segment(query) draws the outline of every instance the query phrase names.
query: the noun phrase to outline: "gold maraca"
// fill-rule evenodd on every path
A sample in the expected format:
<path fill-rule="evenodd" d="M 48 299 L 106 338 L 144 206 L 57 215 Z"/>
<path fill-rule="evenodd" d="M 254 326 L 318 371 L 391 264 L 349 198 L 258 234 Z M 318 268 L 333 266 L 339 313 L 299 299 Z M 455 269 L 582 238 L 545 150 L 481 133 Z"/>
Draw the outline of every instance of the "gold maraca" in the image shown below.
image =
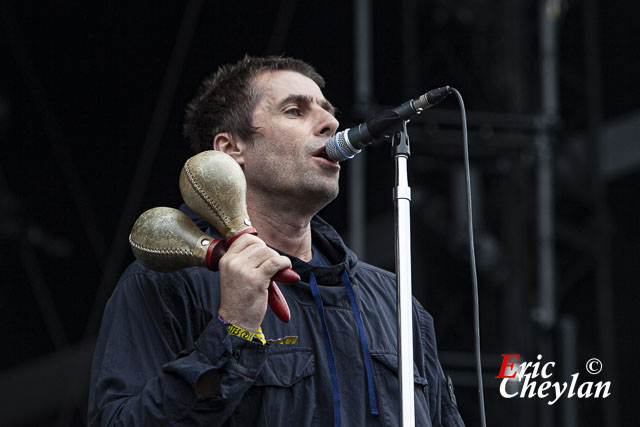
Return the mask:
<path fill-rule="evenodd" d="M 149 210 L 140 215 L 133 227 L 129 239 L 130 245 L 135 256 L 142 264 L 155 271 L 167 272 L 174 271 L 193 266 L 206 267 L 214 271 L 218 269 L 218 261 L 227 249 L 222 239 L 215 239 L 200 230 L 186 214 L 176 209 L 168 207 L 157 207 Z"/>
<path fill-rule="evenodd" d="M 227 246 L 231 246 L 238 237 L 247 233 L 258 234 L 251 225 L 246 206 L 246 181 L 242 169 L 234 159 L 225 153 L 218 151 L 208 150 L 200 153 L 187 160 L 181 172 L 179 184 L 182 197 L 191 210 L 212 224 L 225 237 Z M 289 322 L 290 314 L 286 301 L 274 281 L 285 283 L 296 283 L 299 279 L 299 275 L 289 267 L 275 274 L 269 288 L 269 304 L 273 311 L 282 321 Z"/>
<path fill-rule="evenodd" d="M 228 251 L 224 239 L 214 238 L 201 231 L 187 215 L 176 209 L 168 207 L 157 207 L 149 210 L 140 215 L 133 227 L 129 239 L 130 245 L 135 257 L 145 266 L 156 271 L 169 272 L 195 266 L 200 267 L 205 267 L 213 271 L 218 271 L 218 261 Z M 275 283 L 271 283 L 269 289 L 269 304 L 276 315 L 282 320 L 286 322 L 290 321 L 290 313 L 286 301 Z M 288 283 L 293 283 L 299 280 L 298 274 L 291 270 L 293 274 L 280 272 L 276 276 L 276 280 Z"/>

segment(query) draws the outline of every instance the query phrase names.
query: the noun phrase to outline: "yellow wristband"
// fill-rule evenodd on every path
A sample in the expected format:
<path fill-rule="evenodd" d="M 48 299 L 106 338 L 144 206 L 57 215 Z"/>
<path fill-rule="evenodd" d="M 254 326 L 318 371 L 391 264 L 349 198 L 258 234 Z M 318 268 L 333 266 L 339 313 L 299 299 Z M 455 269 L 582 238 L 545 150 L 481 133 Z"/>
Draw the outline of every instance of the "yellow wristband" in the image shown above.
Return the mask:
<path fill-rule="evenodd" d="M 230 323 L 221 318 L 218 314 L 218 319 L 223 323 L 230 334 L 244 339 L 248 341 L 258 341 L 263 345 L 267 344 L 263 333 L 261 327 L 254 333 L 248 331 L 236 325 Z"/>

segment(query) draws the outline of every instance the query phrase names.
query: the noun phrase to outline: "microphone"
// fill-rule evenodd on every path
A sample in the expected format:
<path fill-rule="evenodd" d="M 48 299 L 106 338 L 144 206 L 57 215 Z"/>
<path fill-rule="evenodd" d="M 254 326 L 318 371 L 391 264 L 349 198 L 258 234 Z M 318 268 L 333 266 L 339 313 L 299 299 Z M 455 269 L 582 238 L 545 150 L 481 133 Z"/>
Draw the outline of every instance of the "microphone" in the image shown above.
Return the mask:
<path fill-rule="evenodd" d="M 402 122 L 437 104 L 447 97 L 451 92 L 450 86 L 444 86 L 430 91 L 415 99 L 410 100 L 395 108 L 381 112 L 368 119 L 354 128 L 349 128 L 339 132 L 326 143 L 326 152 L 329 159 L 340 162 L 347 159 L 351 159 L 365 147 L 385 135 L 401 127 Z"/>

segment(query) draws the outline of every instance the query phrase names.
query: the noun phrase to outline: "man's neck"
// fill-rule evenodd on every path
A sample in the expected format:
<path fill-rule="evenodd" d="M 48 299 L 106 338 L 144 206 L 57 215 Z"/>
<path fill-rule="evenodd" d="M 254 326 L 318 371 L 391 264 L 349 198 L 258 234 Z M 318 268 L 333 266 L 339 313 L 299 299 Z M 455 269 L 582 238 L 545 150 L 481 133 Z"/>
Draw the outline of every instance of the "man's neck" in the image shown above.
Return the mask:
<path fill-rule="evenodd" d="M 301 259 L 308 262 L 312 257 L 310 217 L 305 215 L 295 215 L 291 210 L 267 208 L 263 206 L 252 204 L 248 204 L 248 212 L 253 226 L 258 232 L 259 237 L 263 240 L 270 246 Z"/>

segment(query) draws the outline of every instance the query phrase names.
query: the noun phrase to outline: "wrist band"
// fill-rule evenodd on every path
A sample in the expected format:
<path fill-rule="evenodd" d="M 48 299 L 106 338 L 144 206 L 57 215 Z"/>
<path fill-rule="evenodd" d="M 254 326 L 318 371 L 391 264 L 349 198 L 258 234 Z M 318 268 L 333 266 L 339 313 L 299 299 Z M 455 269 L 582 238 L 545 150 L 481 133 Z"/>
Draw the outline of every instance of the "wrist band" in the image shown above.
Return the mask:
<path fill-rule="evenodd" d="M 223 319 L 219 314 L 217 319 L 222 323 L 223 323 L 230 334 L 244 339 L 248 341 L 255 341 L 259 342 L 263 345 L 267 344 L 260 326 L 255 333 L 253 333 L 248 331 Z"/>

